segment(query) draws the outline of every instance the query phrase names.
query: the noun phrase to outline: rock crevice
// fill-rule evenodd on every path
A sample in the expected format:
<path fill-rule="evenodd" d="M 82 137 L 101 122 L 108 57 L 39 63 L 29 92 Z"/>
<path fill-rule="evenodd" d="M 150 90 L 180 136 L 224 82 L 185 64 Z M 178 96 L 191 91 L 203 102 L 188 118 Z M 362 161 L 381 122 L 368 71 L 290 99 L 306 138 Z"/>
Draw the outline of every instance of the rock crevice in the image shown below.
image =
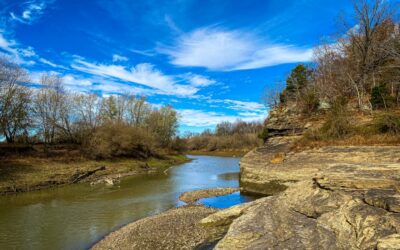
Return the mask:
<path fill-rule="evenodd" d="M 216 225 L 229 225 L 226 235 L 218 243 L 214 249 L 400 249 L 398 248 L 387 248 L 387 246 L 398 247 L 398 238 L 390 235 L 398 235 L 400 231 L 400 217 L 398 213 L 388 211 L 382 208 L 365 203 L 361 196 L 339 190 L 329 191 L 319 188 L 313 181 L 309 180 L 296 183 L 280 194 L 261 199 L 247 204 L 218 212 L 200 221 L 206 227 L 212 227 Z M 387 195 L 392 195 L 388 191 Z"/>
<path fill-rule="evenodd" d="M 214 226 L 213 220 L 224 221 L 226 235 L 218 243 L 214 249 L 356 249 L 400 249 L 400 146 L 328 146 L 296 152 L 291 151 L 292 145 L 299 137 L 299 128 L 313 126 L 303 124 L 297 117 L 285 119 L 272 113 L 266 127 L 275 132 L 265 145 L 252 151 L 241 159 L 240 187 L 243 192 L 267 195 L 268 197 L 247 204 L 240 212 L 236 211 L 235 216 L 224 219 L 225 213 L 229 215 L 229 212 L 220 211 L 218 217 L 212 215 L 202 220 L 208 222 L 204 226 Z"/>

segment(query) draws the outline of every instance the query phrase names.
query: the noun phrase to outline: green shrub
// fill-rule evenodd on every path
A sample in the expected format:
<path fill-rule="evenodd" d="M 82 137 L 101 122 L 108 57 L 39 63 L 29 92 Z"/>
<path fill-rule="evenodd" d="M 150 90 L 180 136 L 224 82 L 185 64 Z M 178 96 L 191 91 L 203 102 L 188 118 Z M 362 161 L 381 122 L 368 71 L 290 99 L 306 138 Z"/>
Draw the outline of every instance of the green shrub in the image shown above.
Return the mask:
<path fill-rule="evenodd" d="M 392 114 L 385 114 L 376 119 L 376 120 L 375 124 L 377 129 L 380 133 L 385 133 L 399 135 L 400 133 L 400 117 L 396 115 Z"/>
<path fill-rule="evenodd" d="M 395 102 L 395 98 L 391 97 L 389 91 L 389 90 L 386 85 L 379 85 L 372 88 L 370 101 L 373 109 L 388 108 L 392 106 Z"/>
<path fill-rule="evenodd" d="M 268 132 L 268 128 L 266 127 L 264 127 L 262 131 L 258 134 L 258 138 L 263 140 L 265 142 L 268 138 L 269 133 Z"/>
<path fill-rule="evenodd" d="M 346 101 L 343 99 L 338 99 L 333 104 L 331 112 L 328 116 L 328 118 L 320 130 L 322 137 L 326 139 L 335 139 L 342 138 L 347 135 L 351 132 L 351 128 L 347 112 L 346 105 Z"/>
<path fill-rule="evenodd" d="M 318 109 L 319 105 L 319 99 L 317 94 L 315 90 L 313 89 L 307 89 L 303 91 L 300 97 L 301 104 L 303 113 L 308 114 L 310 114 L 314 112 Z"/>

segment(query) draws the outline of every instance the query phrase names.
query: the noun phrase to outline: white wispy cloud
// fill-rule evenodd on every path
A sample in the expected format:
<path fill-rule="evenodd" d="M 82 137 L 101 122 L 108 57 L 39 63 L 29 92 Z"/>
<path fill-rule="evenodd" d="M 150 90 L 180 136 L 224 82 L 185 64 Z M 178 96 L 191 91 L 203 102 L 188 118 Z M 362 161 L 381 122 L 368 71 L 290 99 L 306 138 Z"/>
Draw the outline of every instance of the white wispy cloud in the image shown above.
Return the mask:
<path fill-rule="evenodd" d="M 31 65 L 36 63 L 30 58 L 36 56 L 36 54 L 33 48 L 31 47 L 22 48 L 15 40 L 7 38 L 6 37 L 3 33 L 3 32 L 5 32 L 0 30 L 0 53 L 1 55 L 9 57 L 18 64 Z"/>
<path fill-rule="evenodd" d="M 0 48 L 8 52 L 13 53 L 15 52 L 15 49 L 13 48 L 16 44 L 16 42 L 14 40 L 6 39 L 4 35 L 0 31 Z"/>
<path fill-rule="evenodd" d="M 148 57 L 152 57 L 156 55 L 157 53 L 155 51 L 151 50 L 144 50 L 132 49 L 128 50 L 132 52 L 133 52 L 133 53 Z"/>
<path fill-rule="evenodd" d="M 78 77 L 72 74 L 67 74 L 62 77 L 62 79 L 64 84 L 68 86 L 77 86 L 88 87 L 92 87 L 94 82 L 93 81 L 92 79 Z"/>
<path fill-rule="evenodd" d="M 130 60 L 127 58 L 127 57 L 116 54 L 114 54 L 112 58 L 112 61 L 115 62 L 122 62 Z"/>
<path fill-rule="evenodd" d="M 48 65 L 52 67 L 57 68 L 67 69 L 67 68 L 61 65 L 54 63 L 53 62 L 48 60 L 44 58 L 39 58 L 38 61 L 44 64 Z"/>
<path fill-rule="evenodd" d="M 216 83 L 216 81 L 205 76 L 200 75 L 191 73 L 187 73 L 189 74 L 184 75 L 184 78 L 190 82 L 191 84 L 192 85 L 198 87 L 204 87 L 209 86 L 215 83 Z"/>
<path fill-rule="evenodd" d="M 150 90 L 130 85 L 131 84 L 122 83 L 99 77 L 89 77 L 80 75 L 76 75 L 71 73 L 66 74 L 62 74 L 56 71 L 30 71 L 30 77 L 31 83 L 35 84 L 39 84 L 42 75 L 47 74 L 57 75 L 61 77 L 62 82 L 67 90 L 78 93 L 90 93 L 99 92 L 104 95 L 121 94 L 146 95 L 147 96 L 151 95 Z"/>
<path fill-rule="evenodd" d="M 48 5 L 49 4 L 53 2 L 53 0 L 28 0 L 30 1 L 26 1 L 21 4 L 22 11 L 20 13 L 10 12 L 10 16 L 11 20 L 19 22 L 25 24 L 30 24 L 39 18 L 41 17 L 44 12 L 44 11 Z"/>
<path fill-rule="evenodd" d="M 50 61 L 45 58 L 39 56 L 31 46 L 24 46 L 16 41 L 5 36 L 2 30 L 0 30 L 0 54 L 9 58 L 16 63 L 24 66 L 28 65 L 29 66 L 33 65 L 39 62 L 48 65 L 52 67 L 57 68 L 68 69 L 63 66 Z"/>
<path fill-rule="evenodd" d="M 246 101 L 227 99 L 216 99 L 206 96 L 198 96 L 197 98 L 202 100 L 204 102 L 214 107 L 227 109 L 242 113 L 242 114 L 246 114 L 251 113 L 255 113 L 259 116 L 264 116 L 267 112 L 267 108 L 262 104 L 257 102 L 251 101 Z"/>
<path fill-rule="evenodd" d="M 196 100 L 203 103 L 207 103 L 208 109 L 209 107 L 220 111 L 218 112 L 211 110 L 206 111 L 197 109 L 178 109 L 180 116 L 180 122 L 184 125 L 201 128 L 212 127 L 223 121 L 235 122 L 239 119 L 247 122 L 254 121 L 260 121 L 264 120 L 268 113 L 268 111 L 265 106 L 257 102 L 228 99 L 215 99 L 205 96 L 198 96 Z"/>
<path fill-rule="evenodd" d="M 260 112 L 264 112 L 265 110 L 265 106 L 257 102 L 251 102 L 235 100 L 227 99 L 223 99 L 225 100 L 213 100 L 218 102 L 219 101 L 225 104 L 230 108 L 234 110 L 241 111 L 247 111 Z"/>
<path fill-rule="evenodd" d="M 181 29 L 178 27 L 171 17 L 172 16 L 166 15 L 164 17 L 165 22 L 170 29 L 172 31 L 179 34 L 182 33 Z"/>
<path fill-rule="evenodd" d="M 183 79 L 178 76 L 165 75 L 159 70 L 154 67 L 154 65 L 147 63 L 142 63 L 130 68 L 119 65 L 111 64 L 100 64 L 86 61 L 81 58 L 76 58 L 71 66 L 73 68 L 82 72 L 97 76 L 100 76 L 104 78 L 110 78 L 125 82 L 139 84 L 154 89 L 155 93 L 167 95 L 187 96 L 191 96 L 197 93 L 201 88 L 214 82 L 213 80 L 197 75 L 193 75 L 187 80 L 187 76 Z M 186 77 L 187 84 L 181 84 L 181 82 L 185 80 Z"/>
<path fill-rule="evenodd" d="M 246 116 L 236 115 L 225 115 L 227 114 L 211 111 L 206 111 L 191 109 L 177 109 L 180 116 L 180 122 L 185 125 L 195 127 L 209 127 L 214 126 L 224 121 L 234 122 L 239 119 L 245 121 L 261 121 L 264 117 L 257 114 L 253 116 L 245 115 Z"/>
<path fill-rule="evenodd" d="M 226 71 L 252 69 L 265 67 L 288 63 L 305 62 L 312 60 L 312 48 L 302 48 L 285 44 L 264 42 L 255 34 L 241 30 L 226 30 L 218 28 L 208 28 L 203 28 L 197 29 L 192 32 L 181 35 L 173 47 L 159 46 L 158 51 L 171 56 L 171 63 L 178 66 L 195 67 L 203 67 L 212 70 L 221 70 Z"/>

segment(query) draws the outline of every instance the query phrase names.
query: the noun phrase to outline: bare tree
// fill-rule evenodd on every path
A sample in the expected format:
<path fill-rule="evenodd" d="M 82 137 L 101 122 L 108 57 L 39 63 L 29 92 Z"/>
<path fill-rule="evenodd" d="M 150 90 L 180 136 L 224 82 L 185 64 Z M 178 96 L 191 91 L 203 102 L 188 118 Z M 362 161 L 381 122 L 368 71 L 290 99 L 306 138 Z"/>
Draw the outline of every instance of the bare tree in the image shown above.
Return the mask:
<path fill-rule="evenodd" d="M 280 82 L 276 82 L 273 86 L 270 86 L 266 87 L 261 97 L 262 101 L 267 108 L 272 109 L 276 107 L 280 104 L 280 95 L 283 88 L 284 84 Z"/>
<path fill-rule="evenodd" d="M 30 101 L 31 91 L 22 85 L 27 82 L 28 77 L 26 72 L 17 65 L 9 61 L 5 58 L 0 58 L 0 130 L 7 142 L 11 143 L 15 142 L 17 136 L 24 134 L 27 136 L 30 123 Z"/>
<path fill-rule="evenodd" d="M 143 126 L 148 118 L 151 112 L 152 108 L 150 104 L 146 102 L 146 98 L 144 97 L 135 97 L 132 95 L 128 95 L 128 109 L 127 107 L 128 115 L 127 113 L 128 119 L 132 125 L 139 126 Z"/>
<path fill-rule="evenodd" d="M 171 106 L 167 105 L 162 107 L 158 110 L 153 110 L 147 120 L 147 125 L 150 130 L 155 134 L 158 141 L 162 147 L 168 147 L 175 136 L 177 131 L 178 125 L 178 120 L 177 113 Z"/>
<path fill-rule="evenodd" d="M 56 140 L 66 140 L 72 142 L 76 139 L 74 138 L 73 123 L 74 121 L 72 112 L 73 102 L 71 96 L 66 91 L 63 86 L 62 79 L 56 75 L 43 75 L 41 79 L 41 86 L 35 97 L 34 104 L 34 110 L 36 119 L 45 144 L 51 144 L 56 142 Z"/>
<path fill-rule="evenodd" d="M 77 112 L 77 116 L 76 121 L 87 130 L 93 131 L 99 126 L 100 120 L 100 110 L 101 108 L 100 97 L 94 94 L 78 94 L 80 95 L 75 95 L 74 100 L 74 105 Z"/>
<path fill-rule="evenodd" d="M 225 136 L 229 135 L 233 133 L 233 125 L 232 123 L 228 121 L 224 121 L 216 125 L 216 135 L 221 136 Z"/>
<path fill-rule="evenodd" d="M 348 38 L 347 55 L 350 62 L 348 65 L 352 71 L 348 76 L 349 82 L 354 88 L 357 94 L 359 106 L 363 106 L 364 97 L 366 93 L 370 92 L 372 86 L 376 86 L 376 78 L 379 73 L 379 69 L 388 59 L 390 55 L 386 48 L 391 39 L 390 38 L 391 32 L 387 30 L 395 27 L 392 25 L 393 13 L 391 7 L 387 1 L 375 0 L 359 0 L 354 2 L 355 18 L 357 25 L 348 32 Z"/>
<path fill-rule="evenodd" d="M 341 96 L 346 97 L 352 96 L 353 91 L 353 87 L 348 84 L 347 70 L 346 59 L 342 52 L 340 43 L 332 45 L 333 44 L 324 44 L 314 49 L 314 59 L 317 66 L 314 71 L 314 80 L 316 85 L 318 86 L 320 99 L 330 101 L 328 102 L 333 102 L 336 98 Z"/>
<path fill-rule="evenodd" d="M 392 93 L 395 93 L 395 86 L 398 81 L 393 78 L 398 74 L 392 72 L 388 72 L 388 68 L 392 68 L 397 60 L 395 45 L 399 37 L 397 32 L 398 26 L 393 20 L 394 9 L 387 1 L 375 0 L 354 1 L 355 14 L 352 20 L 357 24 L 352 26 L 346 24 L 347 22 L 343 21 L 346 28 L 346 34 L 340 36 L 334 44 L 330 43 L 317 47 L 314 52 L 315 59 L 317 67 L 314 72 L 314 76 L 315 82 L 319 90 L 320 99 L 327 99 L 332 102 L 339 97 L 349 98 L 354 96 L 357 97 L 359 107 L 365 107 L 367 102 L 372 108 L 369 97 L 373 88 L 378 85 L 388 83 L 392 83 Z"/>

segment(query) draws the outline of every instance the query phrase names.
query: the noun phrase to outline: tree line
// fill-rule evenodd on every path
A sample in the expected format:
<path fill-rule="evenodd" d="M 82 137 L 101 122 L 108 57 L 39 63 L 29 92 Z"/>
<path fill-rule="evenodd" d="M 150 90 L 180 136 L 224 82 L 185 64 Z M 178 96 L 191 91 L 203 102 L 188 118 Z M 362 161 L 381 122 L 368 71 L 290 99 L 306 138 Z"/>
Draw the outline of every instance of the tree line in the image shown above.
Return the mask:
<path fill-rule="evenodd" d="M 159 149 L 165 149 L 172 148 L 177 133 L 178 119 L 177 113 L 172 107 L 168 105 L 157 108 L 148 103 L 144 97 L 139 97 L 129 94 L 101 97 L 95 94 L 85 94 L 69 92 L 64 86 L 62 78 L 57 75 L 45 74 L 41 76 L 39 86 L 34 88 L 25 86 L 29 81 L 29 74 L 22 68 L 6 58 L 0 58 L 0 132 L 7 143 L 34 144 L 43 144 L 45 149 L 58 144 L 69 144 L 80 145 L 83 151 L 94 157 L 135 156 L 148 156 L 155 153 Z"/>
<path fill-rule="evenodd" d="M 199 134 L 190 133 L 185 135 L 186 144 L 188 149 L 194 151 L 245 151 L 250 150 L 262 144 L 262 141 L 259 135 L 263 128 L 263 123 L 254 121 L 252 122 L 247 122 L 238 120 L 234 122 L 225 121 L 217 124 L 214 131 L 208 129 Z"/>
<path fill-rule="evenodd" d="M 282 92 L 275 91 L 266 95 L 267 103 L 271 108 L 282 104 L 294 104 L 305 113 L 311 113 L 319 109 L 322 102 L 331 105 L 339 100 L 355 100 L 359 110 L 387 109 L 400 106 L 400 23 L 395 19 L 398 12 L 397 6 L 392 5 L 389 1 L 371 0 L 354 1 L 354 14 L 353 21 L 357 24 L 353 26 L 348 25 L 343 21 L 346 33 L 341 35 L 335 40 L 317 47 L 314 51 L 314 63 L 309 65 L 298 65 L 291 73 L 286 80 L 286 86 Z"/>
<path fill-rule="evenodd" d="M 358 136 L 365 139 L 375 137 L 378 143 L 388 141 L 388 134 L 394 135 L 392 141 L 398 141 L 397 137 L 400 133 L 400 117 L 397 112 L 400 105 L 400 24 L 396 17 L 398 17 L 398 8 L 391 1 L 371 0 L 354 1 L 354 14 L 353 19 L 356 25 L 352 26 L 345 25 L 347 31 L 338 37 L 335 41 L 318 46 L 314 51 L 314 62 L 307 65 L 301 64 L 296 66 L 290 73 L 286 80 L 286 85 L 282 91 L 273 91 L 265 94 L 267 105 L 272 108 L 291 110 L 306 116 L 323 115 L 325 120 L 321 128 L 316 128 L 306 133 L 306 137 L 313 140 L 345 138 L 351 135 Z M 371 115 L 372 121 L 365 125 L 357 124 L 356 120 L 352 119 L 350 114 L 359 115 Z M 267 138 L 269 130 L 264 130 Z"/>

